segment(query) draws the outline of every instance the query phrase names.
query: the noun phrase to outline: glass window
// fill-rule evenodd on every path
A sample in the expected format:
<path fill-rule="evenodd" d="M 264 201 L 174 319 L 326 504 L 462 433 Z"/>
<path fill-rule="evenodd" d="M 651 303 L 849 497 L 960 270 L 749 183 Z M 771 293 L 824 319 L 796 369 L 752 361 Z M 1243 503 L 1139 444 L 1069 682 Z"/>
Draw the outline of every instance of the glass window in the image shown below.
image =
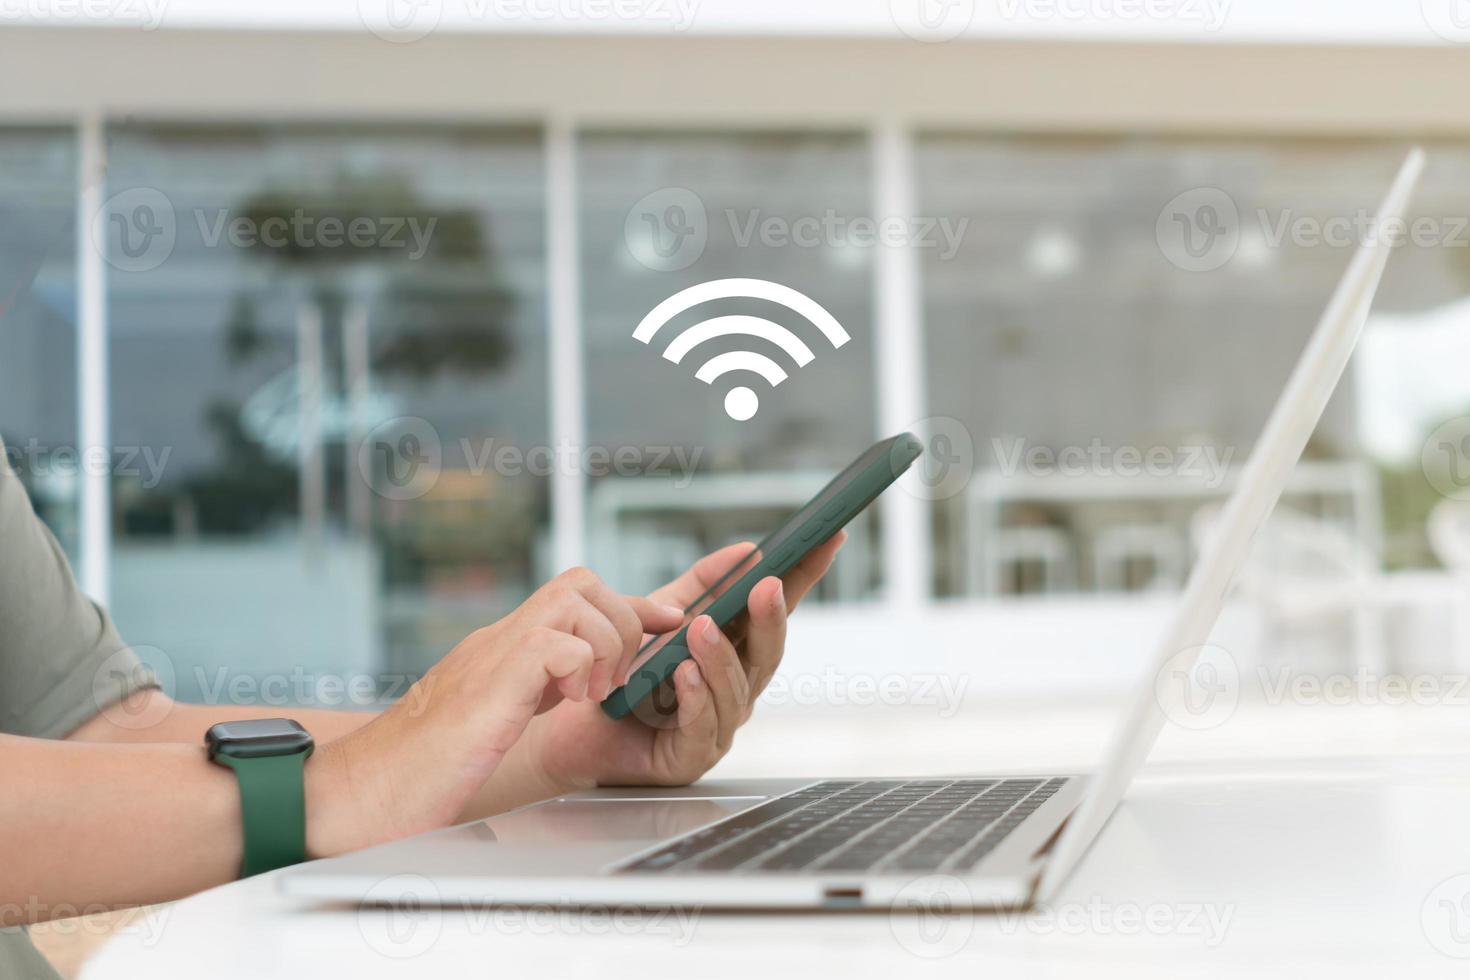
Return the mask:
<path fill-rule="evenodd" d="M 77 453 L 75 235 L 77 182 L 75 158 L 76 136 L 71 129 L 0 128 L 0 434 L 11 462 L 29 492 L 36 510 L 75 560 L 77 501 L 83 462 Z"/>
<path fill-rule="evenodd" d="M 441 126 L 229 126 L 129 124 L 110 132 L 112 433 L 116 444 L 139 447 L 154 460 L 139 476 L 115 481 L 114 610 L 125 635 L 173 660 L 182 697 L 212 699 L 324 698 L 301 673 L 377 677 L 388 689 L 425 668 L 468 632 L 510 609 L 534 587 L 547 533 L 548 479 L 501 463 L 500 449 L 547 444 L 543 181 L 539 132 Z M 220 687 L 240 663 L 251 666 L 238 695 Z"/>
<path fill-rule="evenodd" d="M 922 253 L 930 411 L 957 421 L 972 440 L 979 469 L 962 492 L 935 504 L 936 590 L 947 595 L 1137 590 L 1181 585 L 1202 528 L 1244 459 L 1326 303 L 1405 149 L 1398 144 L 1286 140 L 1177 142 L 1139 138 L 1012 138 L 935 135 L 921 139 L 916 162 L 921 212 L 968 225 L 955 254 Z M 1463 179 L 1470 157 L 1462 148 L 1440 147 L 1414 204 L 1415 217 L 1432 219 L 1437 234 L 1396 249 L 1362 348 L 1306 452 L 1285 505 L 1318 532 L 1331 525 L 1338 541 L 1375 565 L 1429 562 L 1422 525 L 1434 498 L 1419 467 L 1420 449 L 1433 426 L 1470 406 L 1459 363 L 1429 356 L 1418 364 L 1447 396 L 1404 419 L 1397 448 L 1373 435 L 1392 415 L 1402 373 L 1369 392 L 1363 382 L 1388 349 L 1401 349 L 1414 322 L 1443 315 L 1470 286 L 1470 238 L 1462 227 L 1470 206 Z"/>
<path fill-rule="evenodd" d="M 759 537 L 874 441 L 872 260 L 868 143 L 861 135 L 596 133 L 581 138 L 578 162 L 588 448 L 602 454 L 587 461 L 591 560 L 625 589 L 642 591 L 666 579 L 701 553 L 731 541 Z M 832 314 L 852 339 L 837 349 L 812 322 L 780 302 L 742 290 L 679 312 L 647 346 L 633 338 L 634 327 L 661 302 L 689 286 L 734 277 L 772 281 L 801 292 Z M 722 332 L 727 320 L 675 364 L 661 356 L 675 337 L 712 317 L 764 318 L 791 332 L 813 355 L 802 367 L 771 338 Z M 878 579 L 871 561 L 873 528 L 869 519 L 854 528 L 853 541 L 824 595 L 855 599 L 870 594 Z M 706 383 L 696 377 L 704 364 L 740 350 L 758 353 L 780 366 L 784 381 L 743 368 Z"/>

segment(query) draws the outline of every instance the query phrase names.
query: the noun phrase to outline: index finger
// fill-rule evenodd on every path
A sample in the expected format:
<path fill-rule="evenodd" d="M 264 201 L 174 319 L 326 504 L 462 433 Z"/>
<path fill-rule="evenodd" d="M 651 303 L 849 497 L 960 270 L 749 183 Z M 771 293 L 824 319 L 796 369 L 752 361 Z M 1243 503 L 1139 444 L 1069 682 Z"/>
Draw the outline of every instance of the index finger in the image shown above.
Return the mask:
<path fill-rule="evenodd" d="M 612 687 L 614 678 L 622 675 L 635 658 L 646 633 L 657 633 L 677 628 L 683 619 L 682 609 L 644 597 L 620 595 L 594 574 L 583 570 L 574 570 L 563 578 L 609 623 L 621 642 L 621 649 L 615 657 L 600 658 L 592 677 L 590 688 L 595 697 L 605 697 Z"/>
<path fill-rule="evenodd" d="M 595 679 L 606 683 L 602 696 L 610 692 L 615 682 L 626 677 L 642 646 L 644 635 L 656 635 L 678 629 L 683 625 L 684 616 L 680 608 L 661 603 L 654 599 L 628 595 L 616 597 L 631 608 L 638 621 L 635 641 L 625 647 L 621 655 L 605 676 L 600 675 Z"/>

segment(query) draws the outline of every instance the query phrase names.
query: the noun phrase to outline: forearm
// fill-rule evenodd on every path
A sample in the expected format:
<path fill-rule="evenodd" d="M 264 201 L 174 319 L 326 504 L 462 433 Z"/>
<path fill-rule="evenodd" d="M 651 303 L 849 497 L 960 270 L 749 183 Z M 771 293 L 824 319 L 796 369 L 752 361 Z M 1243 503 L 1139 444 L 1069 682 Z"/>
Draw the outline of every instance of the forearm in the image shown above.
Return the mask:
<path fill-rule="evenodd" d="M 319 709 L 289 709 L 267 706 L 221 706 L 185 704 L 173 701 L 159 690 L 146 692 L 124 713 L 109 711 L 95 716 L 67 737 L 71 741 L 122 744 L 157 743 L 180 743 L 202 747 L 204 732 L 216 722 L 290 716 L 310 731 L 321 746 L 356 731 L 378 716 L 376 712 L 350 712 Z M 551 778 L 540 765 L 536 744 L 542 719 L 537 719 L 463 811 L 460 821 L 478 819 L 579 788 Z"/>
<path fill-rule="evenodd" d="M 377 716 L 377 712 L 354 712 L 319 709 L 295 709 L 269 706 L 197 705 L 176 702 L 159 690 L 150 690 L 136 696 L 126 709 L 116 708 L 101 712 L 66 737 L 71 741 L 117 743 L 179 743 L 202 745 L 205 732 L 215 723 L 287 716 L 297 721 L 311 732 L 318 744 L 325 744 L 359 729 Z"/>
<path fill-rule="evenodd" d="M 0 838 L 0 927 L 50 918 L 59 910 L 102 906 L 115 907 L 172 900 L 237 877 L 243 850 L 238 786 L 232 772 L 208 762 L 203 748 L 172 744 L 106 745 L 0 736 Z M 315 759 L 307 761 L 307 824 L 330 808 L 328 784 Z M 308 832 L 308 846 L 324 851 L 329 847 Z M 316 822 L 325 829 L 332 821 L 321 818 Z"/>

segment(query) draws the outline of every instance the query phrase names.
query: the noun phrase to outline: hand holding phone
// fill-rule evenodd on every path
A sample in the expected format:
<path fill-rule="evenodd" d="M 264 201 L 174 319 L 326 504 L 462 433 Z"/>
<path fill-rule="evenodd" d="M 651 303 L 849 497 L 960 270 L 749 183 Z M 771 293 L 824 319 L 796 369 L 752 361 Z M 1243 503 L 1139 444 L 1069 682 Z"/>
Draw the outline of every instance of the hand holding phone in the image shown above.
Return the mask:
<path fill-rule="evenodd" d="M 835 477 L 819 493 L 768 536 L 686 609 L 685 623 L 678 631 L 653 637 L 641 649 L 627 683 L 611 692 L 601 705 L 610 718 L 623 718 L 658 688 L 690 654 L 687 643 L 688 623 L 698 615 L 707 614 L 723 629 L 745 610 L 751 589 L 765 577 L 783 575 L 848 523 L 903 474 L 922 452 L 922 443 L 912 433 L 903 433 L 877 443 Z"/>

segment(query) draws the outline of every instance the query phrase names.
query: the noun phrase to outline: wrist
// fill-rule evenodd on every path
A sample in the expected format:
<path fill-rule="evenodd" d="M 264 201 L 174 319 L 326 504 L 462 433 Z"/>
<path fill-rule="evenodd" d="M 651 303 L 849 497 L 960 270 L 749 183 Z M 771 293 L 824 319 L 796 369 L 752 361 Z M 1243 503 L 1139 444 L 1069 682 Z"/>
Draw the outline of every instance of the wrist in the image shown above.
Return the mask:
<path fill-rule="evenodd" d="M 319 747 L 306 764 L 307 846 L 309 858 L 332 856 L 449 825 L 463 804 L 458 785 L 465 781 L 461 761 L 452 750 L 456 733 L 436 731 L 425 719 L 417 719 L 396 705 L 355 731 Z"/>
<path fill-rule="evenodd" d="M 462 815 L 461 819 L 477 819 L 564 794 L 592 788 L 596 785 L 596 778 L 563 771 L 555 765 L 555 753 L 548 751 L 547 743 L 553 734 L 551 717 L 554 712 L 537 716 L 507 754 Z"/>
<path fill-rule="evenodd" d="M 350 779 L 347 773 L 343 739 L 318 747 L 304 766 L 306 811 L 307 852 L 310 859 L 333 856 L 352 849 L 351 841 L 357 836 L 350 824 L 354 818 L 351 805 Z"/>
<path fill-rule="evenodd" d="M 332 856 L 384 842 L 431 827 L 414 825 L 411 814 L 398 813 L 391 787 L 400 772 L 409 771 L 395 765 L 394 738 L 379 738 L 378 725 L 370 724 L 348 735 L 319 747 L 305 765 L 305 787 L 307 810 L 307 849 L 309 858 Z"/>

